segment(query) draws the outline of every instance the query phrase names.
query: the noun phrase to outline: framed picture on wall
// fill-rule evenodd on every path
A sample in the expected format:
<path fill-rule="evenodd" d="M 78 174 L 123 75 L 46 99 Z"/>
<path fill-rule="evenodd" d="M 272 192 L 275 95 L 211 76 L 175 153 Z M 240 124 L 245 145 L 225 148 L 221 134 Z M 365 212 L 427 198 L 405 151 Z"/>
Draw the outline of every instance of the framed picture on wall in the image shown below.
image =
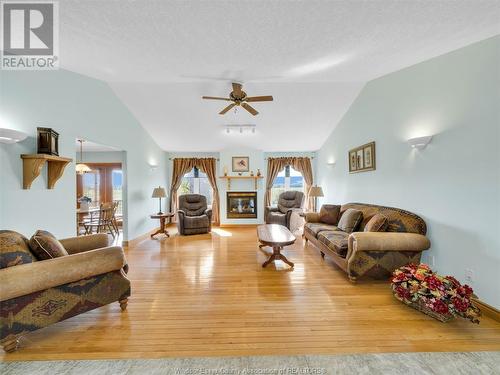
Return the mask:
<path fill-rule="evenodd" d="M 237 157 L 232 157 L 232 171 L 235 172 L 248 172 L 249 170 L 249 157 L 245 156 L 235 156 Z"/>
<path fill-rule="evenodd" d="M 350 152 L 349 153 L 349 170 L 350 172 L 358 170 L 357 169 L 357 159 L 356 152 L 352 151 Z"/>
<path fill-rule="evenodd" d="M 349 172 L 354 173 L 367 171 L 371 171 L 376 169 L 375 147 L 375 142 L 371 142 L 364 145 L 357 147 L 353 149 L 349 150 L 348 154 L 349 162 Z"/>

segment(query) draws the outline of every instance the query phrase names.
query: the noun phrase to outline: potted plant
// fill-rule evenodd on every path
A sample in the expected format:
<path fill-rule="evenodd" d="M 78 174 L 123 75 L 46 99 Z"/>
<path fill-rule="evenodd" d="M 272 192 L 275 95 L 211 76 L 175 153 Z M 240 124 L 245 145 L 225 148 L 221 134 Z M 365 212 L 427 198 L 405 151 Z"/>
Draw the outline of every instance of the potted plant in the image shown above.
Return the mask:
<path fill-rule="evenodd" d="M 394 270 L 391 281 L 392 289 L 395 297 L 402 302 L 443 322 L 448 321 L 456 317 L 461 317 L 469 320 L 474 323 L 479 323 L 480 311 L 474 304 L 470 297 L 474 297 L 472 288 L 467 285 L 463 285 L 455 278 L 451 276 L 442 276 L 432 271 L 428 265 L 424 264 L 410 264 Z"/>
<path fill-rule="evenodd" d="M 80 209 L 83 211 L 85 211 L 89 209 L 89 206 L 91 202 L 92 201 L 90 197 L 84 196 L 83 196 L 79 198 L 78 201 L 80 204 Z"/>

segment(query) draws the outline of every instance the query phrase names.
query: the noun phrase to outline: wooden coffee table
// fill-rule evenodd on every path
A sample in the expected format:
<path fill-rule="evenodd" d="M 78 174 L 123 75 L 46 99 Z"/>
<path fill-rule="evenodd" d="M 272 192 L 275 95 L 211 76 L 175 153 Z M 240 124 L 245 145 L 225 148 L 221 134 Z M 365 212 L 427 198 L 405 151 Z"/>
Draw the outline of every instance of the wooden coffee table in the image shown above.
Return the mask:
<path fill-rule="evenodd" d="M 286 246 L 293 244 L 297 238 L 284 226 L 276 224 L 265 224 L 257 226 L 257 231 L 259 242 L 261 243 L 260 247 L 267 246 L 272 246 L 273 252 L 267 261 L 262 264 L 262 267 L 266 267 L 267 265 L 275 260 L 281 260 L 291 267 L 294 267 L 294 263 L 290 262 L 280 251 Z"/>
<path fill-rule="evenodd" d="M 173 217 L 175 215 L 172 213 L 167 213 L 149 215 L 151 219 L 159 219 L 160 221 L 160 226 L 158 230 L 149 237 L 153 238 L 155 235 L 160 234 L 164 234 L 168 237 L 169 237 L 169 233 L 166 229 L 166 219 L 169 218 Z"/>

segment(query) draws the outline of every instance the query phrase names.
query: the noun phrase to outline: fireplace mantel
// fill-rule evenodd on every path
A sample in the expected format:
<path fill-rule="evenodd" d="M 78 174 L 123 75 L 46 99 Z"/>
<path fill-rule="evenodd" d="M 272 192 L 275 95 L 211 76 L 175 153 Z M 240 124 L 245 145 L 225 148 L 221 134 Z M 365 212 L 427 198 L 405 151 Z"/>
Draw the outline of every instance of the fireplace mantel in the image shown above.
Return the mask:
<path fill-rule="evenodd" d="M 227 181 L 227 190 L 230 190 L 231 188 L 231 179 L 243 179 L 252 180 L 253 178 L 254 182 L 255 189 L 256 191 L 258 187 L 257 186 L 258 180 L 263 178 L 263 176 L 220 176 L 219 178 L 228 180 Z"/>

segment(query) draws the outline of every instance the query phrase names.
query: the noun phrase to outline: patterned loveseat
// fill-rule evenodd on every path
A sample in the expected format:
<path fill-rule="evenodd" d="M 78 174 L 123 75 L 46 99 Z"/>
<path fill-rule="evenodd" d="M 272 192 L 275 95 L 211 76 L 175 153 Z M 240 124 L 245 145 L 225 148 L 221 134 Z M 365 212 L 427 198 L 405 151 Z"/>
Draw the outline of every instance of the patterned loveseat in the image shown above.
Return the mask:
<path fill-rule="evenodd" d="M 377 279 L 387 279 L 396 268 L 409 263 L 416 263 L 420 261 L 422 251 L 429 249 L 431 243 L 426 236 L 426 225 L 424 220 L 415 214 L 401 209 L 360 203 L 349 203 L 339 206 L 327 205 L 331 207 L 336 207 L 341 211 L 334 222 L 323 223 L 319 213 L 307 213 L 304 231 L 304 238 L 318 248 L 323 258 L 327 253 L 337 265 L 346 272 L 350 280 L 355 282 L 357 278 L 365 276 Z M 362 211 L 362 219 L 356 224 L 351 233 L 344 232 L 337 227 L 339 221 L 348 209 Z M 365 231 L 366 224 L 377 214 L 383 217 L 386 223 L 383 231 Z"/>
<path fill-rule="evenodd" d="M 5 351 L 10 352 L 17 349 L 19 339 L 22 335 L 119 300 L 121 309 L 125 310 L 130 292 L 130 283 L 125 274 L 127 269 L 123 249 L 117 246 L 108 247 L 108 237 L 105 233 L 65 239 L 60 241 L 69 255 L 38 261 L 30 249 L 28 240 L 18 232 L 1 230 L 0 238 L 0 342 Z"/>

